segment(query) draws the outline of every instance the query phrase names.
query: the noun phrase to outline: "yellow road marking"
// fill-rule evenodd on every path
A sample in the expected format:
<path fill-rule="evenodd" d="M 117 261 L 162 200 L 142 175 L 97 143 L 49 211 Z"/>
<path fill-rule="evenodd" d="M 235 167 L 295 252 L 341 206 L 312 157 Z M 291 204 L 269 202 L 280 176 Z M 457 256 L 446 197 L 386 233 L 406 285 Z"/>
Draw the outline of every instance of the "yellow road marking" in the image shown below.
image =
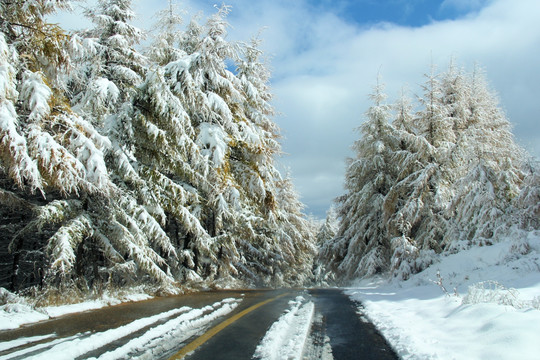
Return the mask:
<path fill-rule="evenodd" d="M 212 328 L 184 347 L 178 352 L 170 357 L 169 360 L 176 360 L 181 359 L 191 352 L 195 350 L 203 344 L 222 330 L 236 321 L 247 314 L 268 303 L 276 300 L 279 298 L 289 294 L 290 293 L 284 293 L 273 298 L 263 301 L 252 306 L 244 310 L 224 321 Z"/>

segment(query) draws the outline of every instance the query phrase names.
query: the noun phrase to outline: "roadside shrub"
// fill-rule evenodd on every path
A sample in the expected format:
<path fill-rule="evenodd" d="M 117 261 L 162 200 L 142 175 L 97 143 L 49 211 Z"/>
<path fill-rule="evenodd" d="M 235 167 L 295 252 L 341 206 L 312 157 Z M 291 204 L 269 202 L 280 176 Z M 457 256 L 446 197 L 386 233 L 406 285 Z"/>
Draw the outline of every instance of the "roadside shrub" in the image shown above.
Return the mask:
<path fill-rule="evenodd" d="M 526 306 L 519 298 L 519 292 L 515 289 L 506 287 L 496 281 L 489 280 L 477 283 L 468 287 L 468 292 L 464 297 L 462 301 L 463 304 L 468 304 L 491 303 L 502 305 L 508 305 L 519 309 Z"/>

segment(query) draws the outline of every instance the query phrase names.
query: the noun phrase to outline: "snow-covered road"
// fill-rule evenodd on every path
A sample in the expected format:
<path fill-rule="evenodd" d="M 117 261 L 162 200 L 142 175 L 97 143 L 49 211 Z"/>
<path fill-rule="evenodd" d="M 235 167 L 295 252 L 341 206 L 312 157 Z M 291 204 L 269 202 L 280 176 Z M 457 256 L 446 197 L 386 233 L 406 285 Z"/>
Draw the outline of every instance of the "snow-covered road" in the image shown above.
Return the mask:
<path fill-rule="evenodd" d="M 0 359 L 18 359 L 22 358 L 66 360 L 80 358 L 114 359 L 129 358 L 150 358 L 159 357 L 174 349 L 177 344 L 184 342 L 193 336 L 203 332 L 212 321 L 228 314 L 237 307 L 241 300 L 236 298 L 228 298 L 200 308 L 191 308 L 186 306 L 136 320 L 124 325 L 101 332 L 93 332 L 89 331 L 66 337 L 57 337 L 55 333 L 46 335 L 18 339 L 0 343 L 1 354 Z M 108 350 L 117 345 L 113 350 Z"/>
<path fill-rule="evenodd" d="M 339 290 L 274 290 L 268 291 L 218 292 L 188 296 L 175 298 L 155 299 L 69 315 L 17 329 L 0 332 L 0 359 L 175 359 L 185 357 L 191 359 L 343 359 L 361 353 L 377 352 L 380 344 L 387 347 L 380 335 L 373 341 L 373 327 L 367 329 L 357 314 L 358 306 Z M 374 356 L 365 358 L 396 359 L 390 348 L 382 350 L 387 357 Z M 364 338 L 363 345 L 359 338 Z"/>

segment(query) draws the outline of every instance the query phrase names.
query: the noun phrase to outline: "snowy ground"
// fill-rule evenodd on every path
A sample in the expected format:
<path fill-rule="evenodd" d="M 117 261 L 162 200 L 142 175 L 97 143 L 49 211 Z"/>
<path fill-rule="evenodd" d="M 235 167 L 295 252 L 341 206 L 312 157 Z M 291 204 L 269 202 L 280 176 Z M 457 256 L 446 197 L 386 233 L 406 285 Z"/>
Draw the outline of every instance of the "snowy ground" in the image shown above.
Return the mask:
<path fill-rule="evenodd" d="M 523 241 L 510 240 L 490 246 L 476 247 L 445 257 L 441 257 L 439 262 L 405 282 L 389 282 L 376 279 L 364 280 L 346 292 L 353 298 L 361 301 L 365 308 L 361 309 L 375 324 L 403 359 L 531 359 L 540 359 L 540 234 L 531 234 Z M 526 249 L 528 253 L 523 256 L 516 253 Z"/>

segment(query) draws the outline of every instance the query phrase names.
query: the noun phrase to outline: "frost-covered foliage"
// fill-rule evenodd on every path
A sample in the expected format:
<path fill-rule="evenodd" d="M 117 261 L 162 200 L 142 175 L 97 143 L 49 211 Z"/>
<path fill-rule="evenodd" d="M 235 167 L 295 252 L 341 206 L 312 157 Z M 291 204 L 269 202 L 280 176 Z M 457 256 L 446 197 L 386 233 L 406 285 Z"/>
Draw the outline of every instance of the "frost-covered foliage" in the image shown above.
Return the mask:
<path fill-rule="evenodd" d="M 141 81 L 145 70 L 146 58 L 139 53 L 133 47 L 143 39 L 143 32 L 129 23 L 135 16 L 131 8 L 132 0 L 99 0 L 96 8 L 87 10 L 86 16 L 95 24 L 93 28 L 72 36 L 70 42 L 72 55 L 76 63 L 76 70 L 71 73 L 68 82 L 72 96 L 71 102 L 75 110 L 89 117 L 93 123 L 101 121 L 109 114 L 115 112 L 121 104 L 132 96 L 135 88 Z"/>
<path fill-rule="evenodd" d="M 390 106 L 385 103 L 385 97 L 382 84 L 378 84 L 375 88 L 371 98 L 375 104 L 366 111 L 367 121 L 363 123 L 360 129 L 364 136 L 354 144 L 353 149 L 362 156 L 349 160 L 346 176 L 345 188 L 348 193 L 341 197 L 338 207 L 339 217 L 342 219 L 337 237 L 342 237 L 346 243 L 347 249 L 342 259 L 337 259 L 336 270 L 349 278 L 367 275 L 382 271 L 389 256 L 389 245 L 384 226 L 384 200 L 396 178 L 396 169 L 393 165 L 392 156 L 399 145 L 399 139 L 389 124 Z M 359 264 L 358 259 L 363 259 Z"/>
<path fill-rule="evenodd" d="M 523 187 L 517 200 L 517 206 L 521 211 L 521 225 L 527 230 L 537 229 L 540 228 L 540 164 L 536 158 L 536 160 L 530 159 L 527 163 L 524 170 L 526 175 Z"/>
<path fill-rule="evenodd" d="M 374 104 L 366 114 L 366 120 L 361 127 L 362 137 L 353 146 L 357 156 L 349 161 L 345 184 L 347 193 L 338 199 L 340 227 L 335 237 L 322 245 L 321 260 L 329 268 L 345 279 L 388 272 L 403 280 L 431 264 L 435 255 L 444 251 L 456 251 L 464 239 L 469 245 L 488 245 L 498 241 L 516 225 L 538 229 L 538 177 L 534 166 L 529 166 L 528 174 L 523 167 L 523 151 L 515 144 L 508 121 L 498 106 L 495 95 L 489 90 L 482 75 L 476 68 L 472 75 L 459 70 L 452 64 L 446 73 L 436 74 L 433 69 L 426 77 L 423 96 L 419 97 L 419 109 L 415 114 L 409 101 L 403 96 L 393 108 L 385 104 L 381 86 L 377 86 L 372 97 Z"/>
<path fill-rule="evenodd" d="M 274 114 L 268 85 L 269 75 L 256 39 L 249 44 L 234 44 L 226 40 L 228 7 L 223 6 L 202 25 L 194 17 L 183 30 L 179 26 L 182 22 L 173 1 L 159 16 L 157 36 L 143 55 L 136 48 L 144 33 L 130 24 L 134 16 L 130 0 L 101 0 L 87 12 L 95 27 L 70 35 L 44 21 L 44 17 L 59 7 L 69 7 L 69 2 L 1 2 L 2 20 L 0 39 L 0 194 L 2 220 L 10 221 L 0 239 L 10 254 L 3 252 L 2 285 L 17 289 L 29 286 L 76 286 L 84 288 L 108 284 L 116 286 L 146 282 L 174 292 L 181 287 L 248 285 L 299 285 L 308 280 L 315 251 L 313 226 L 303 213 L 301 204 L 290 180 L 279 173 L 275 161 L 280 152 L 278 127 L 271 119 Z M 234 74 L 230 69 L 231 64 L 237 65 Z"/>

